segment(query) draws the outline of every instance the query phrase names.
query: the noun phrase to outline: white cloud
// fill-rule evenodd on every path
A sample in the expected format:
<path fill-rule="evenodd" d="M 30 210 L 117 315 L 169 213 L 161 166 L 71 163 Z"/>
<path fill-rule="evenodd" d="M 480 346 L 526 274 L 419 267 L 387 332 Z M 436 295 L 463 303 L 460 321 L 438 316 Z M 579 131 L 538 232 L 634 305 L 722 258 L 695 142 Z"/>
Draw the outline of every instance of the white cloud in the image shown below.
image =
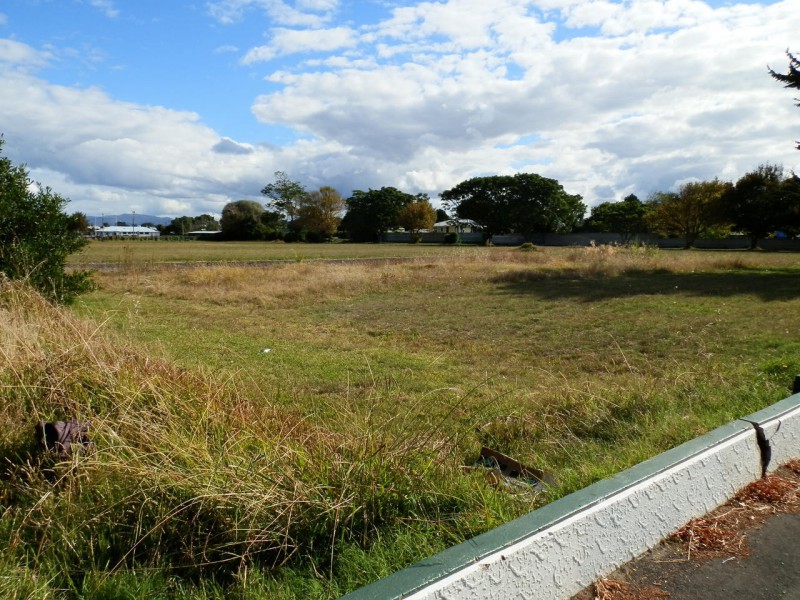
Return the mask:
<path fill-rule="evenodd" d="M 330 12 L 336 10 L 339 5 L 338 0 L 297 0 L 297 8 L 300 10 L 305 10 L 319 12 L 323 12 L 327 11 Z"/>
<path fill-rule="evenodd" d="M 332 0 L 299 0 L 294 7 L 289 3 L 282 0 L 216 0 L 207 3 L 208 12 L 215 19 L 221 23 L 229 25 L 241 21 L 248 10 L 257 10 L 263 13 L 270 22 L 285 26 L 303 26 L 319 28 L 330 19 L 339 2 Z"/>
<path fill-rule="evenodd" d="M 281 28 L 274 30 L 271 45 L 252 48 L 242 59 L 243 65 L 272 60 L 274 57 L 300 53 L 317 52 L 329 52 L 343 48 L 351 48 L 357 44 L 356 34 L 352 29 L 344 27 L 327 29 L 299 30 Z"/>
<path fill-rule="evenodd" d="M 22 70 L 34 70 L 45 66 L 51 61 L 53 57 L 52 53 L 45 51 L 38 51 L 27 45 L 10 39 L 0 39 L 0 66 L 7 68 L 12 68 Z"/>
<path fill-rule="evenodd" d="M 239 50 L 238 46 L 230 44 L 226 44 L 228 45 L 223 45 L 218 47 L 214 49 L 214 53 L 216 54 L 237 53 Z"/>
<path fill-rule="evenodd" d="M 18 64 L 0 64 L 4 93 L 0 98 L 0 116 L 5 142 L 2 152 L 18 164 L 26 164 L 33 178 L 71 200 L 68 210 L 97 215 L 135 211 L 140 214 L 173 215 L 210 213 L 219 214 L 226 202 L 246 198 L 262 201 L 260 192 L 270 175 L 278 170 L 286 170 L 311 187 L 337 182 L 345 186 L 349 180 L 342 174 L 355 166 L 345 147 L 333 141 L 301 141 L 279 148 L 265 144 L 246 144 L 221 135 L 203 124 L 198 114 L 116 100 L 98 88 L 78 88 L 55 85 L 18 68 Z M 30 64 L 38 54 L 23 45 L 2 43 L 0 47 L 14 50 L 1 55 L 16 58 L 20 65 Z"/>
<path fill-rule="evenodd" d="M 142 212 L 165 210 L 176 200 L 186 205 L 218 213 L 225 201 L 259 192 L 264 174 L 272 171 L 280 151 L 267 148 L 249 149 L 231 140 L 220 140 L 220 136 L 202 124 L 196 114 L 116 101 L 99 89 L 79 89 L 53 85 L 23 72 L 0 68 L 5 93 L 0 103 L 0 117 L 6 142 L 4 152 L 15 162 L 27 164 L 33 176 L 80 205 L 73 210 L 96 213 L 122 212 L 129 204 L 137 204 Z"/>
<path fill-rule="evenodd" d="M 115 18 L 119 16 L 120 12 L 115 6 L 114 2 L 111 0 L 89 0 L 90 5 L 100 10 L 109 18 Z"/>
<path fill-rule="evenodd" d="M 576 3 L 562 8 L 566 25 L 573 28 L 596 27 L 607 35 L 620 35 L 632 32 L 646 32 L 664 28 L 689 27 L 695 25 L 701 20 L 707 19 L 712 14 L 712 10 L 705 2 L 688 0 L 641 0 L 631 3 L 622 3 L 603 0 Z"/>
<path fill-rule="evenodd" d="M 252 154 L 254 150 L 253 146 L 248 144 L 241 144 L 229 138 L 225 137 L 213 146 L 212 145 L 212 150 L 217 153 L 224 154 L 232 154 L 245 155 Z"/>

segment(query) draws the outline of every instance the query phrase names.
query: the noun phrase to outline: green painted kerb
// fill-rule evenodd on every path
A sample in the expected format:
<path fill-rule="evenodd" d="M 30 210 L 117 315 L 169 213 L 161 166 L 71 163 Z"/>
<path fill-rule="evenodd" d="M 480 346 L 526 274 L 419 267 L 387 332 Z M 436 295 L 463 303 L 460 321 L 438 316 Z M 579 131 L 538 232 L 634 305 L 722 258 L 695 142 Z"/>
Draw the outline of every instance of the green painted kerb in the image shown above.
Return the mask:
<path fill-rule="evenodd" d="M 387 577 L 343 596 L 341 600 L 391 600 L 405 597 L 486 557 L 536 534 L 608 498 L 691 459 L 735 437 L 752 432 L 753 424 L 740 420 L 736 420 L 611 477 L 603 480 L 542 507 L 519 518 L 419 562 Z M 786 412 L 785 402 L 794 398 L 796 407 L 800 402 L 800 393 L 779 403 L 782 412 Z"/>

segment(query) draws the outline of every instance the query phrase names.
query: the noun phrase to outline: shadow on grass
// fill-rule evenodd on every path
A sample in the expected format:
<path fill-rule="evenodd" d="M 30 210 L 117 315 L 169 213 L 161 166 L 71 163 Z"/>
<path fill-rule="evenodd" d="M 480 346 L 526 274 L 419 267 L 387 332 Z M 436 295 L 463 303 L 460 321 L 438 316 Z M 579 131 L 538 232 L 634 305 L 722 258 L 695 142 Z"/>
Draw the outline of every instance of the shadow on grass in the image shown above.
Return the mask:
<path fill-rule="evenodd" d="M 503 292 L 532 295 L 545 300 L 574 299 L 589 302 L 646 295 L 688 295 L 710 297 L 730 297 L 744 295 L 754 296 L 765 302 L 790 300 L 800 298 L 800 271 L 787 269 L 779 270 L 740 270 L 725 272 L 695 272 L 677 273 L 665 270 L 631 271 L 620 274 L 589 273 L 576 269 L 553 274 L 531 271 L 504 274 L 493 279 Z"/>

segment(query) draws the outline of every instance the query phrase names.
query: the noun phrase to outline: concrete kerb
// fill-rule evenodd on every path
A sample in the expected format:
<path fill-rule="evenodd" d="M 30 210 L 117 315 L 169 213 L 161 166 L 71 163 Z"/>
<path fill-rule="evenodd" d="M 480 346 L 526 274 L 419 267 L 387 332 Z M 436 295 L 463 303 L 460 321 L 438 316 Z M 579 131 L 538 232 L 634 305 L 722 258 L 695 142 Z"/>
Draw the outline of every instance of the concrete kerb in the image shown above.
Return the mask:
<path fill-rule="evenodd" d="M 344 596 L 343 600 L 514 598 L 565 599 L 649 549 L 692 518 L 702 516 L 734 496 L 742 488 L 800 453 L 800 394 L 796 394 L 768 408 L 728 424 L 618 474 L 558 500 L 506 524 L 421 561 L 386 578 Z"/>

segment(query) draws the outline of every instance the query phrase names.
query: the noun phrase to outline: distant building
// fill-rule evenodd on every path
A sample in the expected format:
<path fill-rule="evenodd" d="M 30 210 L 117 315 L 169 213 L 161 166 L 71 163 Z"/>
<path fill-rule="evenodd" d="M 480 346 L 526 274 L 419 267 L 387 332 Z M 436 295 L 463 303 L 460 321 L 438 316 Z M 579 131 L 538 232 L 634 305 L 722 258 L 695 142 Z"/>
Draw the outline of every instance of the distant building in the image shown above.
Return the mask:
<path fill-rule="evenodd" d="M 143 226 L 106 226 L 94 230 L 94 238 L 127 238 L 131 237 L 138 238 L 156 238 L 160 237 L 160 232 L 155 228 Z"/>
<path fill-rule="evenodd" d="M 459 219 L 455 218 L 439 222 L 434 224 L 434 231 L 442 233 L 468 233 L 482 231 L 483 227 L 471 219 Z"/>

